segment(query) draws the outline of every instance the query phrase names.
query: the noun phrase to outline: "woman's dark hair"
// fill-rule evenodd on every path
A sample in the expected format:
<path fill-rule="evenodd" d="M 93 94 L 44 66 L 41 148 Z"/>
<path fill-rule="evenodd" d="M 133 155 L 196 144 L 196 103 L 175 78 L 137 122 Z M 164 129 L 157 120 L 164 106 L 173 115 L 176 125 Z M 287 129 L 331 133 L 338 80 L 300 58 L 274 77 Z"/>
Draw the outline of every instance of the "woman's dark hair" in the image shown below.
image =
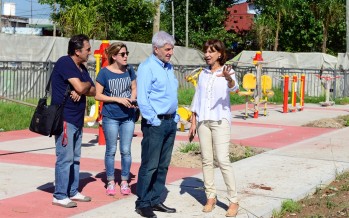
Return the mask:
<path fill-rule="evenodd" d="M 89 41 L 89 37 L 83 34 L 78 35 L 72 36 L 70 40 L 69 39 L 68 50 L 68 55 L 72 56 L 74 55 L 76 50 L 78 49 L 82 49 L 84 46 L 84 41 Z"/>
<path fill-rule="evenodd" d="M 209 48 L 214 51 L 221 53 L 221 55 L 219 59 L 218 60 L 220 64 L 220 65 L 224 65 L 227 59 L 226 49 L 224 43 L 221 41 L 217 39 L 214 39 L 206 41 L 203 47 L 203 52 L 206 52 L 208 48 Z"/>

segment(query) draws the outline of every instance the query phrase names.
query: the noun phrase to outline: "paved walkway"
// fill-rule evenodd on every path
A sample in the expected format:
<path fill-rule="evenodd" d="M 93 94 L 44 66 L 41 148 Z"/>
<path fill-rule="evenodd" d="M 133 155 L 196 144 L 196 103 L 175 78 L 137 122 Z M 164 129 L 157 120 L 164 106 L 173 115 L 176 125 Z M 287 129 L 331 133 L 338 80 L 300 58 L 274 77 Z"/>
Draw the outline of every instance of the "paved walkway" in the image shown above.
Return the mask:
<path fill-rule="evenodd" d="M 329 118 L 348 114 L 349 106 L 336 106 L 324 108 L 317 105 L 306 105 L 305 110 L 301 112 L 283 114 L 281 106 L 271 106 L 267 117 L 261 116 L 257 119 L 251 118 L 244 121 L 241 117 L 243 106 L 233 106 L 233 115 L 232 142 L 244 145 L 266 148 L 267 152 L 233 163 L 240 201 L 240 209 L 237 217 L 271 217 L 273 209 L 279 209 L 284 199 L 291 199 L 298 200 L 314 192 L 317 187 L 330 183 L 337 174 L 349 169 L 349 128 L 337 129 L 300 127 L 305 123 L 323 118 Z M 53 139 L 35 134 L 25 130 L 0 133 L 0 205 L 1 217 L 133 217 L 140 217 L 134 210 L 135 194 L 125 197 L 118 194 L 114 197 L 105 196 L 104 146 L 99 146 L 96 139 L 98 133 L 97 129 L 86 129 L 84 133 L 81 166 L 81 188 L 84 194 L 92 196 L 93 201 L 89 203 L 78 203 L 78 207 L 71 209 L 63 208 L 51 205 L 53 188 L 55 155 Z M 178 213 L 172 214 L 157 213 L 159 218 L 172 217 L 224 217 L 228 202 L 225 198 L 225 187 L 220 171 L 216 169 L 216 184 L 218 191 L 218 204 L 213 212 L 206 214 L 201 211 L 205 198 L 203 187 L 201 169 L 170 167 L 167 180 L 168 193 L 164 193 L 165 204 L 172 207 L 176 207 Z M 131 183 L 132 193 L 135 193 L 135 186 L 140 160 L 142 134 L 138 125 L 132 146 L 133 163 L 131 171 L 133 179 Z M 176 139 L 176 147 L 187 141 L 187 132 L 178 132 Z M 120 176 L 120 154 L 116 158 L 116 177 Z"/>

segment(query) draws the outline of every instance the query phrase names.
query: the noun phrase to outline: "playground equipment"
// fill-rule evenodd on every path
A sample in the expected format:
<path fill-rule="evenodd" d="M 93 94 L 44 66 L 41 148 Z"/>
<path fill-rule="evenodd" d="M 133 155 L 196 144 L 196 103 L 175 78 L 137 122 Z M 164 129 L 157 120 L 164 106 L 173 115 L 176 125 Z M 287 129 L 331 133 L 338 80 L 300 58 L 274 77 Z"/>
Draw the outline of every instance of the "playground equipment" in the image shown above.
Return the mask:
<path fill-rule="evenodd" d="M 251 73 L 248 73 L 244 75 L 243 80 L 243 88 L 247 91 L 239 91 L 238 94 L 240 96 L 245 96 L 245 112 L 244 119 L 248 118 L 248 111 L 250 110 L 248 106 L 249 103 L 254 103 L 255 101 L 254 96 L 257 85 L 257 80 L 255 75 Z M 264 116 L 267 116 L 267 108 L 268 98 L 274 96 L 274 92 L 270 89 L 272 89 L 272 79 L 270 76 L 266 75 L 262 75 L 261 78 L 261 84 L 262 94 L 261 99 L 259 103 L 264 103 Z M 255 112 L 254 108 L 252 112 Z"/>
<path fill-rule="evenodd" d="M 271 90 L 271 78 L 265 77 L 264 81 L 262 81 L 262 66 L 263 64 L 267 64 L 271 62 L 279 60 L 280 59 L 273 60 L 268 62 L 263 60 L 261 51 L 257 51 L 254 58 L 253 57 L 252 64 L 255 66 L 256 70 L 255 83 L 255 87 L 253 90 L 253 99 L 249 100 L 254 104 L 253 112 L 254 112 L 253 118 L 258 118 L 259 112 L 259 105 L 260 103 L 264 103 L 264 115 L 268 114 L 267 113 L 267 107 L 266 109 L 267 103 L 267 98 L 274 94 Z M 248 98 L 246 98 L 245 116 L 243 117 L 247 118 L 248 116 L 247 112 L 248 108 Z M 251 93 L 249 92 L 245 93 L 240 94 L 243 95 L 248 95 Z M 238 63 L 239 63 L 239 61 L 232 61 Z M 252 75 L 251 77 L 248 79 L 252 79 Z M 252 88 L 249 89 L 252 90 Z M 252 63 L 247 63 L 250 64 Z"/>
<path fill-rule="evenodd" d="M 179 106 L 177 112 L 179 114 L 180 118 L 180 131 L 184 132 L 185 128 L 185 126 L 189 121 L 190 123 L 192 113 L 188 107 L 183 106 Z M 194 87 L 196 87 L 199 74 L 202 72 L 202 68 L 200 67 L 201 68 L 197 68 L 192 71 L 185 77 L 186 81 L 192 83 Z"/>
<path fill-rule="evenodd" d="M 289 82 L 289 76 L 287 75 L 284 76 L 284 94 L 283 109 L 283 113 L 292 112 L 301 111 L 304 109 L 304 105 L 305 85 L 305 75 L 303 74 L 302 73 L 300 83 L 301 81 L 300 90 L 300 95 L 299 100 L 300 98 L 299 107 L 297 107 L 297 86 L 298 80 L 297 75 L 294 75 L 293 74 L 291 88 L 292 86 L 291 95 L 291 106 L 289 109 L 288 104 Z"/>
<path fill-rule="evenodd" d="M 264 116 L 267 116 L 267 108 L 268 98 L 270 98 L 274 96 L 274 91 L 272 91 L 272 78 L 268 75 L 262 75 L 261 80 L 262 80 L 261 85 L 262 83 L 262 98 L 261 103 L 264 103 Z"/>
<path fill-rule="evenodd" d="M 243 80 L 243 85 L 242 83 L 243 88 L 247 91 L 239 91 L 238 94 L 240 96 L 244 96 L 245 98 L 245 116 L 243 117 L 247 118 L 248 116 L 248 109 L 249 111 L 248 105 L 251 100 L 252 102 L 252 97 L 256 88 L 256 77 L 255 75 L 251 73 L 248 73 L 244 75 Z"/>
<path fill-rule="evenodd" d="M 320 80 L 324 79 L 325 81 L 324 85 L 323 83 L 325 90 L 325 102 L 320 102 L 320 105 L 323 106 L 333 106 L 334 104 L 334 102 L 329 99 L 332 81 L 338 78 L 340 78 L 340 76 L 328 76 L 316 75 Z"/>
<path fill-rule="evenodd" d="M 98 144 L 101 145 L 106 145 L 105 137 L 104 134 L 102 126 L 102 116 L 100 112 L 103 106 L 103 102 L 95 101 L 95 105 L 91 106 L 91 111 L 95 110 L 94 111 L 93 116 L 85 116 L 84 118 L 84 122 L 87 123 L 91 123 L 98 122 L 99 126 L 99 131 Z M 107 58 L 107 57 L 104 51 L 110 44 L 108 40 L 102 40 L 102 44 L 100 46 L 99 50 L 95 50 L 94 55 L 94 56 L 96 60 L 96 76 L 97 76 L 100 70 L 102 64 L 102 67 L 106 67 L 108 65 Z"/>

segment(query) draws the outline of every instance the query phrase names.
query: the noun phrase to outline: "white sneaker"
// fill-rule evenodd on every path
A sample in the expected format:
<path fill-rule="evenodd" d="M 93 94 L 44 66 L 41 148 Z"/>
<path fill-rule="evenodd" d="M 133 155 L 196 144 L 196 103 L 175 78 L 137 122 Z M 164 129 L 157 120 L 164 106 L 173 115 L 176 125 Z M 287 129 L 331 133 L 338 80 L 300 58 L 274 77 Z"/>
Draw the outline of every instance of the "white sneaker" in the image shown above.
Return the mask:
<path fill-rule="evenodd" d="M 76 202 L 71 201 L 69 198 L 64 198 L 66 199 L 59 200 L 54 197 L 53 200 L 52 205 L 55 205 L 63 207 L 68 208 L 76 207 L 77 206 Z"/>
<path fill-rule="evenodd" d="M 76 201 L 85 202 L 89 202 L 91 201 L 91 197 L 82 195 L 79 191 L 75 196 L 70 197 L 71 200 Z"/>

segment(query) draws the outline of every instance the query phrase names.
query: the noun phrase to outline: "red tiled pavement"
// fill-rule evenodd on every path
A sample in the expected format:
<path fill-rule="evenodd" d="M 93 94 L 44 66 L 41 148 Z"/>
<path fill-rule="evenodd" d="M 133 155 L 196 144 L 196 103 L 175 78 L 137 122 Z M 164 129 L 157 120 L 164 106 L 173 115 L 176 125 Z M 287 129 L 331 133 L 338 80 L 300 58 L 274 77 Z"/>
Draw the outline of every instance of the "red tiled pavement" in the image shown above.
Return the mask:
<path fill-rule="evenodd" d="M 105 182 L 101 179 L 106 177 L 104 175 L 104 161 L 100 159 L 82 158 L 81 161 L 81 173 L 86 172 L 97 172 L 96 176 L 90 176 L 80 181 L 80 187 L 85 195 L 93 196 L 93 201 L 89 203 L 78 203 L 78 208 L 66 209 L 51 205 L 53 189 L 53 185 L 47 183 L 38 188 L 38 191 L 28 193 L 18 196 L 0 200 L 0 205 L 1 217 L 48 217 L 53 215 L 56 217 L 66 217 L 96 208 L 123 198 L 125 197 L 118 193 L 115 197 L 106 196 L 105 191 Z M 55 163 L 55 155 L 14 152 L 8 151 L 0 151 L 0 163 L 10 163 L 28 166 L 51 167 L 53 168 Z M 167 178 L 167 184 L 180 179 L 197 174 L 202 170 L 198 169 L 185 168 L 174 167 L 170 167 Z M 131 167 L 131 177 L 135 178 L 138 172 L 140 163 L 133 163 Z M 116 177 L 120 178 L 120 170 L 121 165 L 119 161 L 116 161 Z M 131 184 L 132 193 L 135 193 L 135 187 L 136 179 L 132 179 Z"/>

